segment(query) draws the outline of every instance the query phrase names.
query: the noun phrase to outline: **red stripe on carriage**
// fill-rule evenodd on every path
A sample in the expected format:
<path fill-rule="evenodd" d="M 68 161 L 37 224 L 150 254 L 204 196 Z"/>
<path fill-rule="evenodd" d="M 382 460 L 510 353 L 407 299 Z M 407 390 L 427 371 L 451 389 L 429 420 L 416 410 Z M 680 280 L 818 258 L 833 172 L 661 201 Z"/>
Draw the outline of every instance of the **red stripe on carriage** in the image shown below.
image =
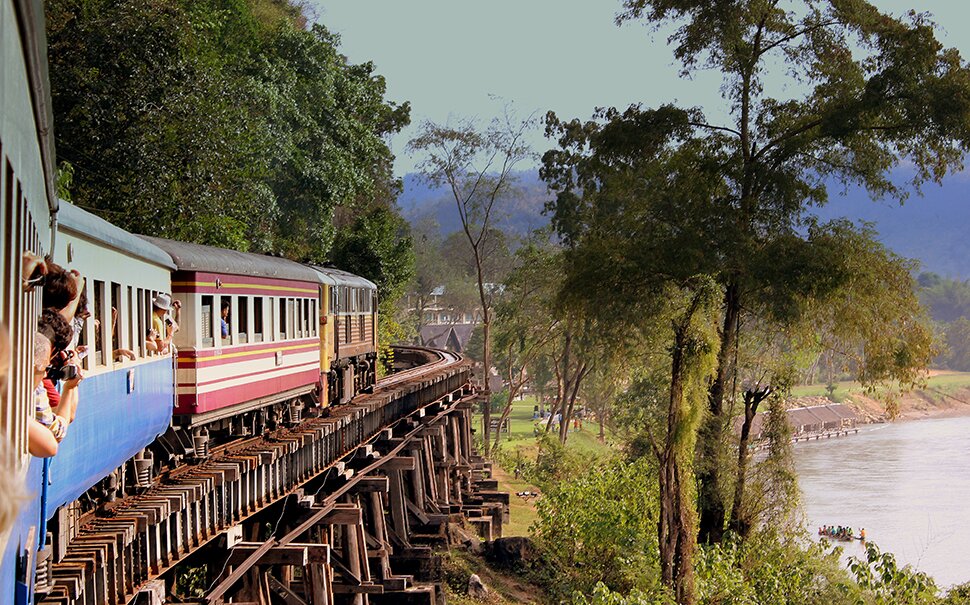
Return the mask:
<path fill-rule="evenodd" d="M 175 414 L 194 414 L 207 412 L 269 396 L 301 387 L 315 386 L 319 378 L 319 370 L 308 370 L 303 372 L 295 373 L 201 394 L 178 394 L 178 404 L 175 410 Z"/>
<path fill-rule="evenodd" d="M 177 386 L 183 388 L 201 386 L 206 386 L 222 382 L 226 382 L 238 379 L 262 375 L 287 369 L 286 365 L 243 374 L 235 374 L 225 377 L 201 382 L 197 381 L 183 382 L 179 382 Z M 307 362 L 296 364 L 292 367 L 295 367 L 313 364 L 315 371 L 319 366 L 317 362 Z M 300 370 L 301 373 L 307 370 Z"/>
<path fill-rule="evenodd" d="M 208 349 L 179 351 L 177 363 L 179 369 L 187 369 L 195 367 L 206 367 L 217 366 L 263 358 L 274 357 L 277 351 L 282 351 L 284 362 L 289 355 L 305 353 L 318 350 L 320 342 L 317 338 L 291 341 L 263 343 L 254 345 L 238 346 L 222 349 L 220 353 L 216 353 L 216 349 Z"/>

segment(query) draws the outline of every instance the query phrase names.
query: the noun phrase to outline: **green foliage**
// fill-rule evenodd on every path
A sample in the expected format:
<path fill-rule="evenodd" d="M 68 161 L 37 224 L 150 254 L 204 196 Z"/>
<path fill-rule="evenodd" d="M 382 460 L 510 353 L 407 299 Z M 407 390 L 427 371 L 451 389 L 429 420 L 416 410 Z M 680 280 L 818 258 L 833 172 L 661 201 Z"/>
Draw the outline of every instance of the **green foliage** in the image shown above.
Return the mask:
<path fill-rule="evenodd" d="M 325 261 L 334 233 L 332 218 L 336 206 L 359 207 L 363 200 L 392 197 L 396 184 L 391 175 L 391 155 L 383 136 L 407 124 L 409 108 L 384 101 L 385 84 L 370 64 L 350 65 L 337 49 L 338 39 L 319 24 L 305 30 L 301 8 L 292 3 L 269 0 L 158 0 L 49 0 L 46 7 L 53 106 L 59 157 L 74 166 L 72 200 L 130 231 L 239 249 L 280 253 L 299 260 Z"/>
<path fill-rule="evenodd" d="M 873 598 L 871 602 L 877 605 L 892 605 L 903 603 L 914 605 L 938 603 L 937 590 L 932 578 L 923 573 L 913 570 L 908 567 L 898 567 L 893 553 L 881 552 L 875 543 L 870 542 L 866 543 L 866 559 L 853 557 L 849 566 L 860 586 L 871 593 Z"/>
<path fill-rule="evenodd" d="M 658 582 L 656 528 L 658 509 L 656 482 L 651 479 L 655 472 L 644 459 L 634 463 L 614 462 L 582 472 L 571 480 L 559 483 L 547 490 L 537 504 L 538 518 L 532 529 L 547 566 L 546 572 L 553 596 L 565 597 L 575 591 L 591 593 L 598 582 L 602 582 L 612 590 L 625 593 L 635 588 L 647 589 L 655 587 Z"/>

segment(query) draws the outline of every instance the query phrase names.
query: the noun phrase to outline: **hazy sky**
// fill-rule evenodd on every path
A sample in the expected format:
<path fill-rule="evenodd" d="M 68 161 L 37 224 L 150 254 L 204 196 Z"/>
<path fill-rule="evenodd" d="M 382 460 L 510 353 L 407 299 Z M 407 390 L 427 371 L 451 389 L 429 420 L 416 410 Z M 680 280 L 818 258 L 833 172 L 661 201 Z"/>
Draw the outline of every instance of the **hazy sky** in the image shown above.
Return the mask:
<path fill-rule="evenodd" d="M 590 0 L 583 2 L 556 0 L 492 0 L 486 3 L 463 0 L 311 0 L 316 19 L 341 36 L 341 51 L 353 62 L 374 61 L 378 73 L 387 78 L 387 99 L 412 102 L 412 126 L 391 140 L 399 175 L 411 171 L 417 158 L 408 157 L 404 148 L 416 125 L 425 120 L 444 122 L 452 116 L 476 116 L 485 121 L 500 112 L 505 100 L 513 102 L 519 115 L 555 110 L 562 118 L 588 118 L 596 106 L 624 107 L 639 101 L 650 107 L 665 102 L 712 107 L 722 104 L 718 96 L 719 73 L 701 73 L 692 80 L 681 79 L 664 34 L 655 34 L 639 23 L 616 27 L 613 22 L 620 0 Z M 932 13 L 941 29 L 940 36 L 945 45 L 958 47 L 965 58 L 970 57 L 970 4 L 960 0 L 874 0 L 877 6 L 897 14 L 912 8 Z M 551 146 L 538 130 L 530 140 L 539 152 Z"/>

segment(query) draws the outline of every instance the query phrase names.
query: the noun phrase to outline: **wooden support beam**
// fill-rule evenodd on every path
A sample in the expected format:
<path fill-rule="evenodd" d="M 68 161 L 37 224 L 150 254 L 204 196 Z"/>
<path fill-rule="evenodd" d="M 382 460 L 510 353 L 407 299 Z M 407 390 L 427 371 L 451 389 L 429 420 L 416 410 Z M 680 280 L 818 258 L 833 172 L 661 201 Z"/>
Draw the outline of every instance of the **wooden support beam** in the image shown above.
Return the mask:
<path fill-rule="evenodd" d="M 389 488 L 389 481 L 387 477 L 363 477 L 359 478 L 349 492 L 353 494 L 360 493 L 381 492 L 386 493 Z"/>
<path fill-rule="evenodd" d="M 308 605 L 306 602 L 275 577 L 271 574 L 267 574 L 268 576 L 269 586 L 270 590 L 278 596 L 281 597 L 286 605 Z"/>
<path fill-rule="evenodd" d="M 362 516 L 360 508 L 352 505 L 337 505 L 331 508 L 315 522 L 316 524 L 327 525 L 355 525 L 361 522 Z"/>
<path fill-rule="evenodd" d="M 318 563 L 325 564 L 329 563 L 331 556 L 330 546 L 326 544 L 307 544 L 291 543 L 287 545 L 279 545 L 267 551 L 258 561 L 257 565 L 288 565 L 305 566 L 310 563 Z M 242 542 L 233 549 L 228 559 L 228 565 L 235 566 L 246 560 L 255 551 L 259 548 L 262 544 Z"/>
<path fill-rule="evenodd" d="M 361 584 L 357 585 L 343 584 L 334 584 L 333 591 L 336 594 L 384 594 L 384 586 L 380 584 L 371 584 Z"/>
<path fill-rule="evenodd" d="M 387 458 L 382 464 L 383 467 L 390 470 L 405 470 L 412 471 L 415 469 L 416 463 L 415 458 L 411 456 L 396 456 Z"/>

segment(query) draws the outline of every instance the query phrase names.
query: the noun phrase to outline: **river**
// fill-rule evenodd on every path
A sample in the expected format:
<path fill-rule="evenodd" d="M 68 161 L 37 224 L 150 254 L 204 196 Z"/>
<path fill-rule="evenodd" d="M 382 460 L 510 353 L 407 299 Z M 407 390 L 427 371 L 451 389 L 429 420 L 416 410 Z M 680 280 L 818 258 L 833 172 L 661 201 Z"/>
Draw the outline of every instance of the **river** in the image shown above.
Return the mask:
<path fill-rule="evenodd" d="M 859 434 L 837 439 L 795 444 L 794 452 L 802 493 L 802 509 L 813 534 L 820 525 L 846 525 L 855 529 L 865 528 L 868 537 L 883 550 L 895 553 L 899 565 L 910 564 L 934 577 L 938 586 L 945 587 L 970 581 L 970 416 L 922 420 L 882 425 L 864 425 Z M 864 551 L 858 542 L 844 544 L 847 555 L 864 556 Z"/>

